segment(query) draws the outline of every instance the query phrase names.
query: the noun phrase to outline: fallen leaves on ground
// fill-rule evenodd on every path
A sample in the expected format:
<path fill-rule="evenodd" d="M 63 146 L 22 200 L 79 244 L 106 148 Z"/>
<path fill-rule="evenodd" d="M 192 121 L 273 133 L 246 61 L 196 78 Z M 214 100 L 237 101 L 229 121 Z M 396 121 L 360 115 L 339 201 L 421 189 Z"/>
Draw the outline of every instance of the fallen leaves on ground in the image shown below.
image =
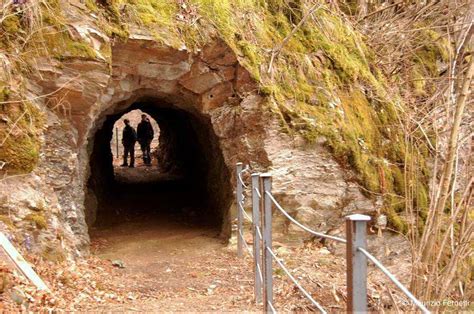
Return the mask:
<path fill-rule="evenodd" d="M 235 252 L 224 249 L 204 255 L 198 264 L 190 260 L 180 265 L 169 263 L 163 266 L 161 272 L 152 278 L 148 275 L 138 274 L 126 274 L 127 270 L 113 265 L 114 261 L 100 259 L 94 256 L 74 263 L 62 263 L 58 264 L 44 261 L 34 256 L 25 256 L 52 292 L 37 291 L 15 268 L 0 259 L 0 312 L 12 312 L 27 311 L 31 312 L 48 311 L 95 311 L 100 310 L 149 311 L 165 306 L 171 311 L 179 311 L 193 303 L 196 307 L 192 310 L 257 310 L 261 305 L 255 306 L 253 292 L 253 260 L 248 254 L 242 259 L 237 258 Z M 301 284 L 322 306 L 330 311 L 341 311 L 345 309 L 346 295 L 345 258 L 328 252 L 326 248 L 319 245 L 285 247 L 282 258 L 292 274 Z M 280 311 L 316 311 L 315 307 L 274 263 L 274 295 L 275 307 Z M 386 282 L 373 275 L 368 287 L 370 308 L 374 310 L 392 309 L 393 300 L 402 303 L 403 299 L 397 291 L 387 291 Z M 185 269 L 179 280 L 171 279 Z M 93 245 L 104 245 L 100 242 Z"/>
<path fill-rule="evenodd" d="M 33 256 L 29 256 L 25 258 L 30 261 L 34 269 L 50 288 L 51 292 L 39 291 L 9 263 L 0 260 L 0 278 L 6 278 L 6 289 L 0 292 L 0 311 L 34 311 L 48 311 L 59 310 L 76 311 L 81 309 L 81 305 L 88 302 L 99 303 L 114 303 L 121 304 L 131 297 L 127 289 L 118 287 L 113 283 L 113 279 L 109 274 L 114 271 L 111 262 L 93 257 L 74 263 L 55 263 L 44 261 Z"/>

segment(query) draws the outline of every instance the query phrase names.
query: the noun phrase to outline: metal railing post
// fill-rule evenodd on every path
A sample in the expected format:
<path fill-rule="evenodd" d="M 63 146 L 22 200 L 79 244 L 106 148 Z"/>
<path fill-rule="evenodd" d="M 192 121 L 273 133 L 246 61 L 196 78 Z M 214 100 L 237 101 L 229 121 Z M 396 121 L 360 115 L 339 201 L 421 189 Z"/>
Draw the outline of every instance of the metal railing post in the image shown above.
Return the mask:
<path fill-rule="evenodd" d="M 269 250 L 272 248 L 272 202 L 268 194 L 271 193 L 272 183 L 272 178 L 270 174 L 261 174 L 260 176 L 263 182 L 263 191 L 262 195 L 264 200 L 263 204 L 264 206 L 264 215 L 263 244 L 264 270 L 264 312 L 271 312 L 269 309 L 271 308 L 273 303 L 273 299 L 272 256 Z"/>
<path fill-rule="evenodd" d="M 254 293 L 256 303 L 261 302 L 262 298 L 262 283 L 261 279 L 263 275 L 261 272 L 262 269 L 261 264 L 261 240 L 257 228 L 261 228 L 260 209 L 260 197 L 263 193 L 260 193 L 260 179 L 259 181 L 260 174 L 256 173 L 251 174 L 252 188 L 252 212 L 253 234 L 253 242 L 254 264 Z"/>
<path fill-rule="evenodd" d="M 236 164 L 236 185 L 237 219 L 238 219 L 237 226 L 237 251 L 238 257 L 243 257 L 243 241 L 242 237 L 243 231 L 243 215 L 241 207 L 242 202 L 243 198 L 243 187 L 241 181 L 239 177 L 241 174 L 243 167 L 242 163 L 240 162 Z"/>
<path fill-rule="evenodd" d="M 355 214 L 346 217 L 346 230 L 347 244 L 346 248 L 347 270 L 347 311 L 353 313 L 367 312 L 367 259 L 361 252 L 356 249 L 359 247 L 365 249 L 367 245 L 366 237 L 367 223 L 371 219 L 370 216 Z"/>

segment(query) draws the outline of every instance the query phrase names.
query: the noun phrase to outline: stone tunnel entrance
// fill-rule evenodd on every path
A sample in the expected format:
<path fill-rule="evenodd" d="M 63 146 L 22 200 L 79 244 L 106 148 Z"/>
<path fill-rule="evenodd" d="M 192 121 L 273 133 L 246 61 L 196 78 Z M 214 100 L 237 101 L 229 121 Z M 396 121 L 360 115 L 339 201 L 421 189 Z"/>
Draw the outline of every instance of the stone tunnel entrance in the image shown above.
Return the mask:
<path fill-rule="evenodd" d="M 177 219 L 186 224 L 195 224 L 212 227 L 221 231 L 221 235 L 228 237 L 228 212 L 232 199 L 232 190 L 229 179 L 229 171 L 223 157 L 217 137 L 208 118 L 198 112 L 181 109 L 171 104 L 155 99 L 150 98 L 137 101 L 125 109 L 119 109 L 107 115 L 95 133 L 90 156 L 90 173 L 86 198 L 86 219 L 89 226 L 100 228 L 119 223 L 141 219 L 146 221 L 155 220 L 162 224 L 165 219 Z M 114 133 L 114 125 L 125 113 L 139 109 L 156 121 L 159 126 L 159 143 L 152 167 L 141 166 L 121 172 L 121 178 L 114 172 L 113 155 L 110 144 Z M 151 176 L 143 175 L 145 171 L 152 171 L 157 175 Z M 123 180 L 128 174 L 134 178 L 130 180 Z M 135 155 L 141 156 L 139 148 Z"/>
<path fill-rule="evenodd" d="M 202 225 L 212 226 L 224 238 L 230 237 L 231 229 L 230 213 L 233 197 L 233 171 L 236 161 L 257 161 L 262 165 L 269 165 L 263 141 L 264 124 L 262 107 L 266 99 L 258 94 L 258 89 L 249 72 L 240 64 L 234 51 L 222 40 L 213 41 L 198 51 L 193 52 L 186 49 L 177 49 L 140 37 L 114 43 L 109 76 L 104 76 L 102 93 L 97 98 L 97 89 L 85 82 L 80 86 L 82 92 L 76 94 L 84 103 L 77 103 L 74 122 L 78 130 L 78 141 L 82 147 L 80 153 L 80 179 L 83 183 L 84 193 L 71 210 L 71 220 L 77 220 L 72 228 L 83 240 L 77 246 L 82 248 L 89 245 L 92 227 L 127 221 L 138 214 L 155 219 L 160 218 L 160 226 L 171 215 L 176 215 L 185 223 L 197 221 Z M 159 127 L 159 143 L 155 164 L 151 167 L 160 174 L 152 180 L 121 180 L 114 171 L 111 144 L 115 123 L 126 113 L 139 108 L 156 121 Z"/>

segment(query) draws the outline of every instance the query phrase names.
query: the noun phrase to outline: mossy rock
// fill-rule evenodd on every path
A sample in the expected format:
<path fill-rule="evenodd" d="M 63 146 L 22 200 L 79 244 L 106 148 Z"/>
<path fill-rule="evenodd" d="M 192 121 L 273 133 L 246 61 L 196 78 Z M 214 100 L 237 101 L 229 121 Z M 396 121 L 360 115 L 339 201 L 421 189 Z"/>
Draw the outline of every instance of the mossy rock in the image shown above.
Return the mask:
<path fill-rule="evenodd" d="M 403 198 L 399 198 L 394 196 L 387 197 L 386 203 L 387 205 L 383 208 L 383 212 L 387 215 L 389 224 L 393 229 L 403 233 L 406 233 L 408 230 L 408 224 L 402 215 L 405 210 L 405 201 Z"/>
<path fill-rule="evenodd" d="M 10 136 L 1 148 L 0 153 L 0 160 L 6 163 L 4 170 L 9 170 L 16 173 L 27 173 L 32 171 L 36 167 L 39 157 L 39 152 L 40 144 L 33 139 L 26 136 Z"/>
<path fill-rule="evenodd" d="M 450 55 L 453 55 L 452 46 L 448 39 L 437 32 L 422 24 L 419 24 L 420 30 L 418 33 L 417 43 L 419 47 L 413 51 L 411 59 L 412 67 L 409 78 L 412 88 L 416 96 L 425 96 L 434 90 L 433 82 L 430 82 L 429 78 L 439 76 L 439 64 L 445 63 L 449 63 Z"/>
<path fill-rule="evenodd" d="M 36 107 L 29 103 L 12 103 L 6 104 L 0 107 L 0 112 L 8 121 L 5 123 L 0 122 L 0 138 L 3 140 L 0 143 L 0 160 L 6 163 L 4 169 L 12 173 L 27 173 L 32 171 L 37 165 L 39 158 L 39 152 L 41 145 L 39 135 L 44 123 L 44 119 L 42 114 Z"/>
<path fill-rule="evenodd" d="M 38 229 L 46 229 L 48 226 L 47 220 L 43 213 L 32 213 L 25 216 L 23 220 L 33 222 Z"/>
<path fill-rule="evenodd" d="M 74 58 L 95 59 L 97 55 L 94 49 L 86 43 L 72 38 L 66 30 L 58 30 L 43 35 L 30 44 L 36 46 L 39 51 L 43 51 L 42 54 L 54 57 L 59 60 L 62 60 L 68 58 Z"/>
<path fill-rule="evenodd" d="M 0 26 L 2 30 L 6 33 L 10 35 L 14 35 L 18 33 L 20 31 L 21 27 L 20 19 L 18 15 L 12 14 L 8 15 L 5 19 L 4 18 Z"/>

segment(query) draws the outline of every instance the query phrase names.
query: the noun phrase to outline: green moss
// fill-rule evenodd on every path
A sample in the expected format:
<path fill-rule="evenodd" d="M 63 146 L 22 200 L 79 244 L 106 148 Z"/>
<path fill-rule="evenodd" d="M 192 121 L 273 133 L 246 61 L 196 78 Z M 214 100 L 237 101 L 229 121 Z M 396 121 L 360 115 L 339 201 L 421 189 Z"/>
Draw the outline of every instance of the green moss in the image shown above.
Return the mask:
<path fill-rule="evenodd" d="M 47 221 L 44 215 L 45 214 L 39 213 L 30 213 L 32 214 L 28 214 L 24 219 L 24 220 L 33 222 L 38 229 L 46 229 L 48 226 Z"/>
<path fill-rule="evenodd" d="M 97 12 L 99 9 L 97 5 L 97 2 L 94 0 L 86 0 L 85 3 L 86 7 L 91 11 L 93 12 Z"/>
<path fill-rule="evenodd" d="M 3 19 L 2 23 L 1 24 L 1 28 L 4 32 L 14 35 L 12 34 L 17 34 L 21 27 L 20 20 L 19 16 L 15 14 L 12 14 Z"/>
<path fill-rule="evenodd" d="M 45 26 L 53 26 L 57 27 L 62 25 L 63 27 L 65 23 L 60 4 L 59 0 L 50 0 L 48 1 L 41 1 L 40 4 L 42 21 Z"/>
<path fill-rule="evenodd" d="M 12 136 L 11 139 L 7 140 L 2 147 L 2 151 L 0 153 L 0 160 L 7 162 L 6 163 L 6 169 L 11 169 L 16 172 L 26 173 L 32 171 L 35 167 L 37 163 L 39 156 L 39 145 L 33 139 L 26 137 L 20 137 Z"/>
<path fill-rule="evenodd" d="M 452 47 L 448 39 L 433 30 L 425 28 L 423 24 L 419 24 L 420 29 L 416 43 L 420 46 L 413 52 L 413 57 L 411 58 L 412 66 L 410 80 L 411 84 L 416 96 L 425 96 L 427 93 L 432 91 L 434 87 L 428 83 L 427 79 L 438 76 L 440 62 L 449 62 L 450 55 L 452 54 Z"/>
<path fill-rule="evenodd" d="M 75 42 L 68 42 L 66 50 L 74 56 L 77 56 L 86 58 L 90 58 L 92 59 L 96 57 L 96 54 L 94 50 L 88 44 L 81 42 L 73 41 Z"/>
<path fill-rule="evenodd" d="M 393 166 L 391 169 L 393 191 L 397 194 L 403 196 L 405 195 L 405 180 L 404 175 L 401 169 L 397 166 Z"/>
<path fill-rule="evenodd" d="M 389 204 L 382 210 L 387 216 L 390 226 L 394 229 L 404 233 L 408 232 L 408 225 L 406 221 L 402 218 L 400 214 L 404 212 L 405 208 L 405 202 L 403 198 L 399 198 L 391 196 L 386 198 L 386 204 Z"/>
<path fill-rule="evenodd" d="M 117 38 L 121 40 L 126 40 L 129 36 L 128 24 L 123 24 L 109 23 L 102 20 L 100 22 L 99 20 L 99 25 L 100 29 L 104 31 L 106 35 L 112 38 Z"/>
<path fill-rule="evenodd" d="M 28 103 L 25 103 L 20 105 L 10 104 L 3 108 L 4 113 L 7 118 L 8 122 L 4 124 L 0 124 L 0 137 L 3 141 L 0 146 L 0 160 L 6 162 L 4 169 L 12 173 L 26 173 L 30 172 L 35 168 L 39 158 L 40 141 L 39 136 L 39 130 L 43 124 L 43 117 L 36 107 Z M 13 127 L 16 132 L 11 132 Z"/>
<path fill-rule="evenodd" d="M 414 200 L 414 208 L 418 209 L 419 214 L 422 219 L 426 219 L 427 217 L 429 202 L 429 198 L 427 190 L 425 186 L 419 183 L 417 185 L 416 194 Z"/>
<path fill-rule="evenodd" d="M 6 86 L 4 83 L 0 82 L 0 102 L 8 101 L 10 97 L 11 92 L 9 86 Z"/>
<path fill-rule="evenodd" d="M 173 26 L 174 17 L 177 12 L 177 5 L 169 1 L 161 0 L 129 0 L 125 2 L 130 5 L 130 7 L 134 8 L 139 18 L 139 22 L 146 26 L 155 25 L 167 26 L 169 27 Z"/>
<path fill-rule="evenodd" d="M 262 63 L 262 59 L 259 53 L 259 49 L 257 46 L 242 40 L 237 42 L 237 47 L 238 47 L 243 58 L 242 65 L 248 67 L 253 78 L 260 81 L 260 73 L 255 69 Z"/>
<path fill-rule="evenodd" d="M 68 33 L 64 32 L 60 32 L 56 33 L 44 34 L 44 42 L 47 54 L 52 56 L 60 60 L 64 58 L 73 57 L 78 57 L 92 59 L 96 58 L 96 53 L 92 47 L 86 43 L 72 39 Z"/>
<path fill-rule="evenodd" d="M 92 1 L 87 0 L 86 5 L 89 9 L 96 12 L 99 16 L 98 23 L 100 27 L 108 36 L 126 40 L 129 36 L 129 24 L 135 24 L 148 29 L 155 38 L 158 41 L 174 47 L 180 47 L 183 42 L 179 40 L 180 36 L 176 21 L 178 7 L 176 3 L 170 1 L 160 0 L 110 0 L 106 6 L 98 6 Z"/>
<path fill-rule="evenodd" d="M 426 95 L 425 86 L 426 88 L 426 78 L 423 74 L 419 69 L 418 67 L 414 67 L 412 74 L 411 83 L 413 90 L 414 91 L 416 96 L 422 96 Z"/>
<path fill-rule="evenodd" d="M 26 41 L 25 52 L 22 59 L 26 63 L 39 56 L 51 56 L 60 60 L 71 57 L 78 57 L 92 59 L 97 57 L 93 48 L 88 44 L 82 41 L 72 37 L 72 33 L 69 28 L 62 13 L 62 9 L 59 1 L 54 0 L 52 1 L 40 1 L 41 14 L 37 15 L 41 17 L 41 28 L 35 31 L 34 35 Z"/>
<path fill-rule="evenodd" d="M 392 168 L 386 167 L 385 160 L 391 157 L 387 153 L 387 146 L 383 145 L 381 139 L 385 137 L 380 130 L 381 120 L 386 119 L 386 116 L 382 118 L 377 113 L 371 105 L 366 97 L 358 90 L 341 92 L 337 101 L 333 101 L 330 108 L 321 115 L 319 120 L 325 124 L 320 125 L 317 131 L 328 138 L 328 145 L 334 155 L 341 163 L 349 166 L 359 174 L 360 183 L 367 189 L 374 192 L 382 192 L 381 186 L 388 187 L 392 190 Z M 398 134 L 394 133 L 391 140 L 397 139 Z M 385 178 L 382 183 L 380 178 Z"/>

